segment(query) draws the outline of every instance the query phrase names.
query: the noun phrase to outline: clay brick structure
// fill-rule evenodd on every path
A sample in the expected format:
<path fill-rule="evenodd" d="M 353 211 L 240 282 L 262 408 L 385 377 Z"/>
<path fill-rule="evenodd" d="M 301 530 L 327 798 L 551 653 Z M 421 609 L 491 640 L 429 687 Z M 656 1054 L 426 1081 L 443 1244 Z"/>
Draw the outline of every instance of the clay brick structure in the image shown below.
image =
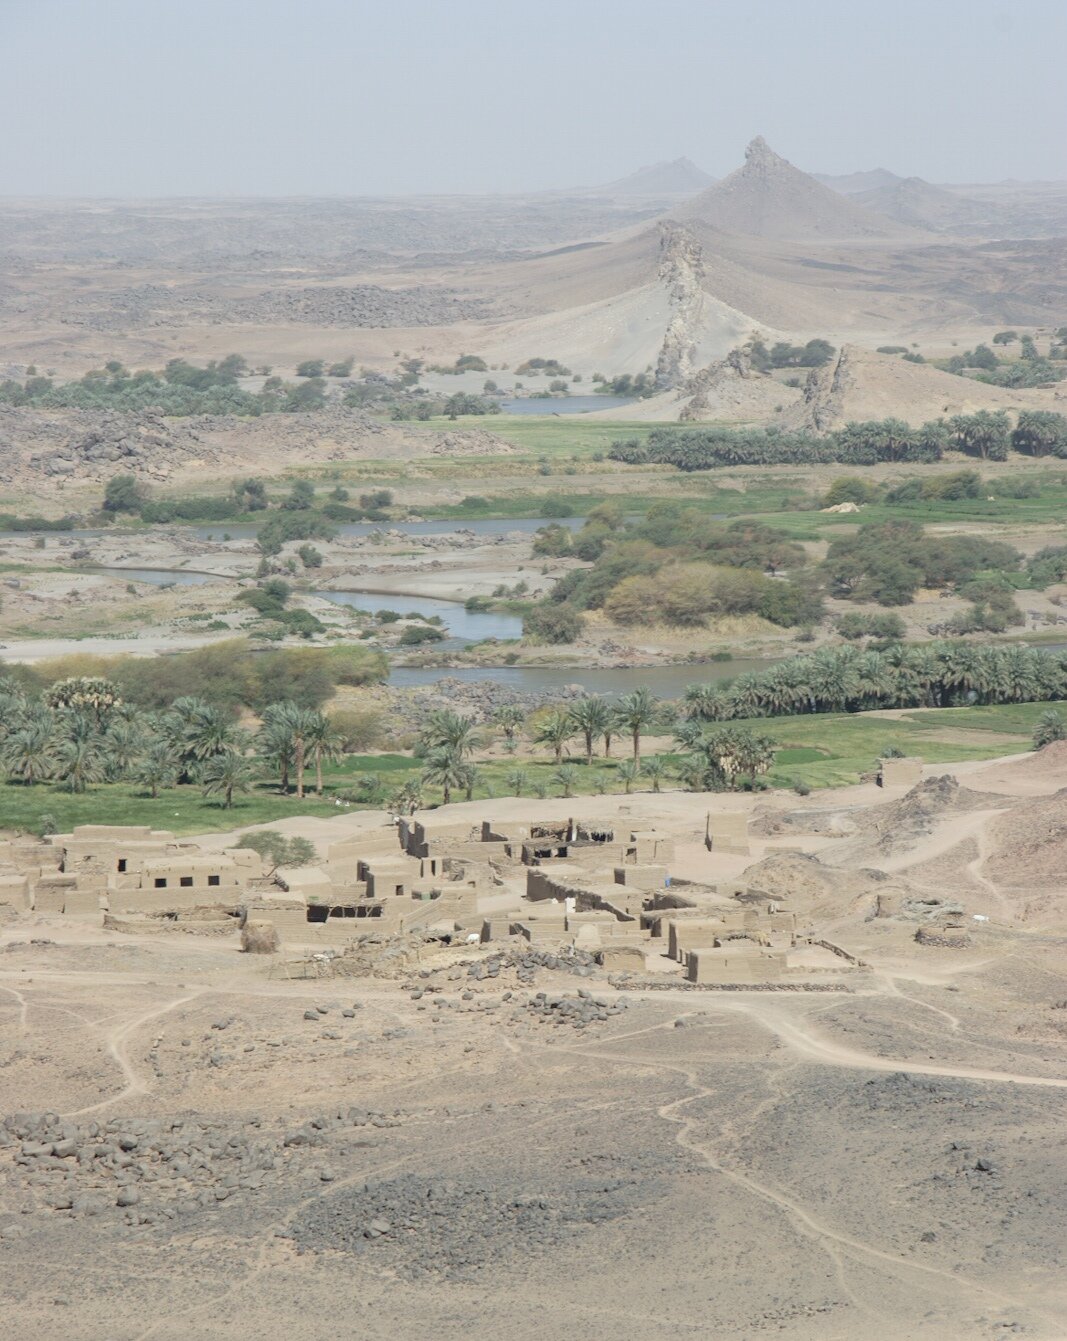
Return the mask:
<path fill-rule="evenodd" d="M 750 941 L 738 940 L 720 948 L 697 948 L 689 954 L 687 968 L 688 981 L 698 984 L 756 984 L 778 981 L 784 976 L 787 966 L 787 957 L 785 951 L 765 949 Z"/>
<path fill-rule="evenodd" d="M 724 813 L 708 812 L 706 819 L 705 836 L 705 845 L 708 850 L 714 852 L 748 855 L 750 851 L 748 831 L 748 816 L 740 812 L 728 812 Z"/>
<path fill-rule="evenodd" d="M 921 757 L 886 758 L 879 760 L 878 785 L 884 788 L 895 787 L 909 789 L 919 784 L 922 780 L 923 761 Z"/>

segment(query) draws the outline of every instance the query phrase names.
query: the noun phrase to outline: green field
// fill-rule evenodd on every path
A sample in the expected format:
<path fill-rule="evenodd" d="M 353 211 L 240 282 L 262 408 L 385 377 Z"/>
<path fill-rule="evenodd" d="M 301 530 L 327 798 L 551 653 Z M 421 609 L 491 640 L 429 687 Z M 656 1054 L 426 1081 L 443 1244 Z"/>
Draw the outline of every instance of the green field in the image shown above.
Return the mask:
<path fill-rule="evenodd" d="M 496 435 L 532 456 L 572 454 L 586 456 L 598 451 L 606 452 L 616 440 L 634 438 L 644 439 L 654 428 L 668 426 L 657 422 L 603 421 L 584 415 L 559 416 L 551 415 L 502 415 L 467 417 L 455 422 L 442 415 L 425 421 L 425 426 L 442 431 L 454 431 L 457 427 L 483 429 Z"/>

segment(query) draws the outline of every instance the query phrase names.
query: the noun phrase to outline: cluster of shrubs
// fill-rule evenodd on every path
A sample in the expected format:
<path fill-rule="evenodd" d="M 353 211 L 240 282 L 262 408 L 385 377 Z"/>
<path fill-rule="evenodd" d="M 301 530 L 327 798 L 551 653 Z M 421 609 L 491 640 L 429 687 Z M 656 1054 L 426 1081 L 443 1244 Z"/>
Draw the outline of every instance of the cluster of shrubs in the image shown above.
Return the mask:
<path fill-rule="evenodd" d="M 916 476 L 888 485 L 856 475 L 839 476 L 817 500 L 816 505 L 824 508 L 848 502 L 863 505 L 880 503 L 890 506 L 912 507 L 924 504 L 938 505 L 948 502 L 964 502 L 978 500 L 1017 499 L 1038 497 L 1049 482 L 1028 476 L 984 478 L 975 470 L 966 469 L 922 478 Z M 1067 479 L 1061 476 L 1060 483 L 1067 483 Z"/>
<path fill-rule="evenodd" d="M 891 606 L 909 604 L 919 588 L 954 587 L 985 570 L 1016 571 L 1021 557 L 1011 545 L 974 536 L 927 536 L 920 524 L 910 521 L 873 522 L 860 527 L 855 534 L 832 540 L 822 569 L 834 595 Z"/>
<path fill-rule="evenodd" d="M 526 375 L 542 375 L 554 377 L 567 377 L 572 375 L 571 369 L 565 366 L 555 359 L 537 357 L 526 360 L 515 368 L 515 374 L 519 376 Z"/>
<path fill-rule="evenodd" d="M 242 590 L 236 598 L 239 602 L 250 606 L 265 619 L 278 626 L 279 634 L 292 634 L 304 637 L 309 637 L 325 631 L 325 626 L 307 610 L 286 608 L 291 592 L 289 585 L 281 578 L 271 578 L 254 587 Z"/>
<path fill-rule="evenodd" d="M 330 540 L 336 533 L 336 523 L 352 521 L 386 521 L 394 498 L 390 490 L 377 490 L 361 494 L 356 505 L 351 502 L 349 492 L 341 486 L 334 488 L 320 505 L 313 486 L 308 480 L 297 480 L 275 508 L 271 508 L 264 481 L 254 477 L 238 480 L 227 495 L 191 496 L 158 500 L 148 498 L 141 483 L 132 475 L 113 476 L 107 483 L 101 512 L 105 520 L 121 514 L 136 515 L 148 523 L 243 520 L 247 515 L 270 511 L 257 530 L 257 542 L 263 555 L 275 555 L 290 541 Z M 323 558 L 312 546 L 304 545 L 299 552 L 306 567 L 320 567 Z M 52 529 L 70 529 L 69 518 L 61 525 Z"/>
<path fill-rule="evenodd" d="M 744 347 L 753 368 L 764 373 L 774 369 L 797 368 L 819 368 L 829 362 L 835 352 L 834 348 L 826 339 L 817 338 L 808 341 L 804 346 L 792 345 L 786 342 L 777 342 L 768 349 L 762 340 L 753 339 Z"/>
<path fill-rule="evenodd" d="M 815 623 L 823 614 L 822 599 L 806 576 L 785 578 L 780 570 L 804 567 L 804 550 L 778 531 L 754 522 L 720 523 L 695 509 L 672 503 L 654 505 L 643 519 L 627 523 L 621 504 L 611 501 L 591 510 L 583 527 L 574 533 L 557 524 L 541 528 L 535 540 L 535 552 L 547 556 L 571 556 L 591 562 L 593 567 L 573 570 L 557 582 L 550 596 L 530 610 L 524 621 L 524 635 L 548 642 L 572 642 L 582 631 L 581 611 L 602 609 L 617 623 L 628 624 L 661 621 L 684 626 L 698 625 L 714 615 L 755 614 L 785 627 Z"/>
<path fill-rule="evenodd" d="M 132 411 L 149 410 L 176 417 L 201 414 L 224 414 L 255 416 L 266 413 L 293 412 L 321 409 L 326 403 L 326 384 L 321 377 L 303 377 L 298 384 L 287 384 L 277 377 L 268 377 L 260 392 L 250 392 L 240 387 L 239 380 L 251 371 L 243 356 L 232 355 L 201 367 L 176 357 L 160 371 L 148 370 L 131 371 L 115 360 L 109 361 L 104 368 L 89 371 L 79 380 L 58 384 L 48 376 L 28 375 L 22 382 L 11 378 L 0 382 L 0 403 L 78 409 L 107 408 Z"/>

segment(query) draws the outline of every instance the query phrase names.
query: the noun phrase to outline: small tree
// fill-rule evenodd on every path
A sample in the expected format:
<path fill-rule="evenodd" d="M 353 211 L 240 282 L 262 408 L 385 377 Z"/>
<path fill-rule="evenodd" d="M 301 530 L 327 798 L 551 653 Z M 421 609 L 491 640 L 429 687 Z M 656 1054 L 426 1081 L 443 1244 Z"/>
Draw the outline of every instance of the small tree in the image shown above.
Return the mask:
<path fill-rule="evenodd" d="M 144 501 L 144 491 L 133 474 L 121 474 L 112 477 L 107 481 L 102 508 L 105 512 L 116 513 L 138 513 Z"/>
<path fill-rule="evenodd" d="M 526 715 L 524 710 L 519 704 L 504 704 L 494 712 L 494 722 L 501 728 L 509 750 L 514 750 L 516 742 L 515 738 L 518 731 L 524 724 Z"/>
<path fill-rule="evenodd" d="M 313 507 L 315 499 L 314 487 L 309 481 L 301 479 L 294 482 L 288 495 L 283 501 L 282 507 L 287 510 L 305 510 Z"/>
<path fill-rule="evenodd" d="M 568 798 L 572 797 L 580 779 L 579 770 L 573 765 L 563 765 L 554 771 L 551 778 L 552 783 L 561 789 L 561 796 Z"/>
<path fill-rule="evenodd" d="M 637 780 L 641 773 L 641 763 L 636 758 L 622 762 L 617 768 L 617 775 L 624 785 L 624 791 L 628 796 L 631 792 L 632 786 Z"/>
<path fill-rule="evenodd" d="M 325 363 L 322 358 L 304 360 L 296 367 L 296 376 L 303 378 L 319 378 L 324 375 L 325 367 Z"/>

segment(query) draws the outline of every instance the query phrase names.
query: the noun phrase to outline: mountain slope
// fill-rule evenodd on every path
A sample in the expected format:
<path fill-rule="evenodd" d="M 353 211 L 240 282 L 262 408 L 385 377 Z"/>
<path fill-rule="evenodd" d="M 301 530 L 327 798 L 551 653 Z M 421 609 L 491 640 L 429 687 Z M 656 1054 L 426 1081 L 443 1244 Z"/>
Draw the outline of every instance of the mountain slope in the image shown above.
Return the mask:
<path fill-rule="evenodd" d="M 890 187 L 902 180 L 898 175 L 882 168 L 856 172 L 842 175 L 812 174 L 815 180 L 842 195 L 849 196 L 886 187 Z"/>
<path fill-rule="evenodd" d="M 673 211 L 673 217 L 684 222 L 698 222 L 727 232 L 770 239 L 801 241 L 868 240 L 903 238 L 910 232 L 897 222 L 876 215 L 835 192 L 772 151 L 761 136 L 749 143 L 743 166 Z"/>
<path fill-rule="evenodd" d="M 715 178 L 698 167 L 686 156 L 672 161 L 665 161 L 640 168 L 635 172 L 596 189 L 601 193 L 619 195 L 692 195 L 714 183 Z"/>
<path fill-rule="evenodd" d="M 908 177 L 874 189 L 854 194 L 853 199 L 864 207 L 909 226 L 936 232 L 1003 235 L 1016 232 L 1018 226 L 1010 211 L 969 199 L 916 177 Z"/>

